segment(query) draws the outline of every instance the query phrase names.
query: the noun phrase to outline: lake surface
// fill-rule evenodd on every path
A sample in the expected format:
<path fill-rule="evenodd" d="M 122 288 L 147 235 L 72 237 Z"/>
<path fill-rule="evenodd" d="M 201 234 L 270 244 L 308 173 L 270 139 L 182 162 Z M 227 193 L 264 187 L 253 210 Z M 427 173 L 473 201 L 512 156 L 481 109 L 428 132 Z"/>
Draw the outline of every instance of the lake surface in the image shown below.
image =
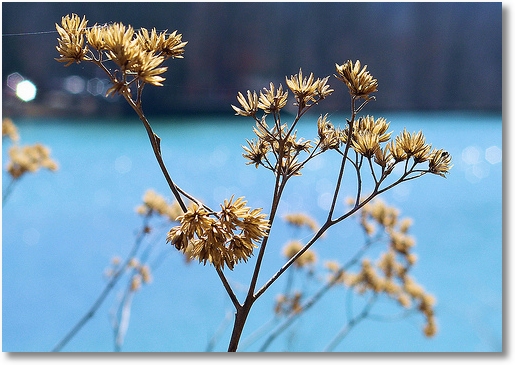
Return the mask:
<path fill-rule="evenodd" d="M 148 188 L 170 198 L 169 191 L 153 155 L 145 130 L 137 120 L 14 119 L 23 144 L 42 143 L 49 146 L 60 167 L 56 173 L 44 171 L 24 177 L 17 185 L 2 210 L 2 351 L 7 352 L 49 352 L 91 306 L 106 284 L 104 273 L 114 256 L 125 257 L 131 248 L 143 220 L 134 212 Z M 436 313 L 438 334 L 430 340 L 422 335 L 423 317 L 416 315 L 400 320 L 366 320 L 353 329 L 334 351 L 390 351 L 461 352 L 502 350 L 502 202 L 502 118 L 500 114 L 470 113 L 388 113 L 374 115 L 386 117 L 395 136 L 405 128 L 410 132 L 422 130 L 433 147 L 446 149 L 453 157 L 454 166 L 446 179 L 432 174 L 403 184 L 383 195 L 382 199 L 413 219 L 412 233 L 417 243 L 414 251 L 419 257 L 412 274 L 420 284 L 437 298 Z M 143 286 L 133 299 L 130 323 L 121 351 L 205 351 L 211 338 L 231 316 L 232 305 L 212 267 L 192 263 L 187 265 L 175 249 L 164 243 L 170 225 L 156 221 L 154 230 L 141 249 L 150 248 L 149 261 L 153 266 L 153 283 Z M 262 207 L 268 213 L 273 177 L 268 170 L 245 164 L 241 146 L 254 136 L 249 118 L 230 117 L 174 117 L 150 121 L 161 140 L 162 155 L 174 181 L 182 188 L 214 208 L 233 195 L 245 197 L 250 207 Z M 338 290 L 311 309 L 269 347 L 269 351 L 322 351 L 345 323 L 345 296 Z M 321 222 L 327 211 L 327 201 L 340 165 L 337 153 L 326 153 L 315 160 L 286 188 L 278 216 L 293 212 L 305 211 Z M 65 347 L 62 351 L 113 351 L 113 334 L 109 314 L 117 302 L 117 295 L 128 284 L 123 279 L 86 325 Z M 331 234 L 313 246 L 321 269 L 325 260 L 335 259 L 343 263 L 352 253 L 350 248 L 361 239 L 351 219 L 346 227 Z M 275 296 L 286 286 L 282 277 L 260 300 L 251 313 L 243 338 L 247 337 L 272 317 Z M 259 283 L 264 283 L 283 262 L 282 247 L 293 232 L 284 226 L 271 240 Z M 241 264 L 227 277 L 241 299 L 248 281 L 252 265 Z M 316 117 L 307 117 L 299 126 L 298 137 L 316 138 Z M 225 352 L 230 334 L 231 322 L 211 350 Z M 391 306 L 384 300 L 375 314 L 397 314 L 400 308 Z M 257 352 L 262 341 L 257 341 L 242 350 Z M 2 149 L 4 170 L 9 144 L 5 142 Z M 316 283 L 308 280 L 302 284 L 307 291 L 314 289 Z M 336 125 L 344 125 L 344 116 L 331 118 Z M 3 173 L 3 189 L 10 178 Z M 354 186 L 349 180 L 347 190 L 351 193 Z"/>

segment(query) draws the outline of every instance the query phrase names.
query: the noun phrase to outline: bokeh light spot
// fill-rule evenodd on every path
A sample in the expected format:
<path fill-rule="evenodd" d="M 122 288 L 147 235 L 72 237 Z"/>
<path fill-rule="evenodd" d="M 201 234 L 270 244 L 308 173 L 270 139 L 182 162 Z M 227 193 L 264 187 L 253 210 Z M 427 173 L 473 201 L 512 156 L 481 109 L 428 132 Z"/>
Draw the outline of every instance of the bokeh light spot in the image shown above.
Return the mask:
<path fill-rule="evenodd" d="M 485 152 L 485 159 L 491 164 L 496 164 L 501 162 L 502 160 L 502 151 L 499 147 L 495 146 L 490 146 L 492 147 L 487 148 Z"/>
<path fill-rule="evenodd" d="M 115 169 L 118 173 L 123 174 L 130 172 L 132 168 L 132 161 L 128 156 L 124 155 L 123 155 L 116 158 L 115 163 Z"/>
<path fill-rule="evenodd" d="M 462 150 L 462 161 L 469 165 L 473 165 L 479 163 L 480 161 L 480 155 L 481 155 L 480 151 L 477 147 L 473 146 L 469 146 Z"/>
<path fill-rule="evenodd" d="M 19 82 L 16 87 L 16 93 L 17 97 L 26 102 L 33 100 L 35 97 L 37 92 L 37 88 L 36 87 L 31 81 L 27 80 L 22 80 L 24 81 Z"/>

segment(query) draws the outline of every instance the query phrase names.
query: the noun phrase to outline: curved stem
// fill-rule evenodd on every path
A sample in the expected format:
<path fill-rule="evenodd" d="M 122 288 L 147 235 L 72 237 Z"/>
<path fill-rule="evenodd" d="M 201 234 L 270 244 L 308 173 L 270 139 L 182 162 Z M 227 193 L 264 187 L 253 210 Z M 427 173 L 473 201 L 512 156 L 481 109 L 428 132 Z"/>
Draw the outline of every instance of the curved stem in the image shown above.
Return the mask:
<path fill-rule="evenodd" d="M 183 212 L 187 212 L 187 208 L 175 184 L 170 176 L 162 158 L 160 146 L 160 138 L 154 132 L 150 124 L 144 115 L 142 111 L 129 95 L 122 93 L 126 100 L 136 112 L 143 123 L 148 135 L 154 154 L 157 160 L 163 174 L 174 196 L 178 202 Z"/>
<path fill-rule="evenodd" d="M 184 213 L 188 210 L 181 196 L 177 187 L 171 178 L 167 170 L 161 155 L 160 144 L 160 138 L 154 132 L 149 122 L 143 113 L 141 106 L 141 94 L 144 84 L 137 87 L 137 101 L 135 102 L 132 98 L 127 88 L 120 91 L 120 93 L 134 110 L 144 125 L 146 130 L 155 156 L 163 174 L 174 196 L 178 202 Z M 100 59 L 93 58 L 92 62 L 102 69 L 109 77 L 113 84 L 117 83 L 116 77 L 108 70 Z"/>

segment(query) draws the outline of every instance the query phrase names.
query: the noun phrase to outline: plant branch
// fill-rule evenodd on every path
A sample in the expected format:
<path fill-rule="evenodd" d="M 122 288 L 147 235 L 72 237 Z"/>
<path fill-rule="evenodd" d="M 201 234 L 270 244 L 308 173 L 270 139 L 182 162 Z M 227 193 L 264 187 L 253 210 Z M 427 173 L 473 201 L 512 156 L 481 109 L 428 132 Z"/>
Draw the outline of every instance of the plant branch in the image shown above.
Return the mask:
<path fill-rule="evenodd" d="M 2 193 L 2 206 L 4 206 L 7 201 L 7 199 L 10 195 L 12 192 L 15 185 L 19 180 L 21 178 L 11 178 L 11 179 L 4 191 Z"/>
<path fill-rule="evenodd" d="M 337 344 L 349 333 L 351 329 L 355 327 L 356 325 L 367 317 L 372 307 L 375 303 L 377 299 L 377 293 L 374 294 L 369 300 L 366 305 L 359 314 L 350 320 L 338 333 L 333 339 L 326 347 L 323 351 L 325 352 L 332 351 Z"/>
<path fill-rule="evenodd" d="M 356 116 L 355 103 L 355 97 L 351 97 L 351 102 L 352 116 L 350 121 L 348 121 L 348 135 L 347 140 L 342 158 L 342 163 L 341 161 L 340 169 L 336 184 L 333 198 L 330 209 L 328 215 L 327 221 L 331 221 L 334 211 L 344 173 L 345 165 L 352 140 L 353 130 L 354 121 Z"/>
<path fill-rule="evenodd" d="M 160 142 L 160 138 L 154 132 L 150 124 L 144 115 L 142 111 L 132 99 L 130 96 L 124 93 L 125 98 L 138 115 L 140 119 L 143 123 L 148 135 L 155 156 L 163 174 L 173 194 L 184 212 L 186 212 L 187 208 L 175 184 L 169 174 L 163 160 L 161 155 Z"/>
<path fill-rule="evenodd" d="M 371 246 L 373 242 L 372 240 L 368 240 L 361 248 L 343 267 L 338 270 L 328 282 L 324 285 L 308 300 L 304 303 L 299 311 L 293 311 L 280 326 L 275 329 L 269 336 L 260 349 L 260 351 L 266 351 L 269 345 L 302 314 L 303 314 L 320 300 L 328 290 L 332 288 L 339 280 L 340 276 L 359 260 L 367 249 Z"/>
<path fill-rule="evenodd" d="M 109 293 L 113 288 L 126 270 L 130 261 L 135 255 L 140 246 L 142 241 L 146 234 L 148 215 L 144 221 L 143 228 L 138 235 L 134 244 L 125 261 L 122 265 L 119 270 L 114 273 L 104 289 L 88 311 L 66 335 L 53 349 L 52 352 L 59 352 L 79 331 L 94 315 Z"/>

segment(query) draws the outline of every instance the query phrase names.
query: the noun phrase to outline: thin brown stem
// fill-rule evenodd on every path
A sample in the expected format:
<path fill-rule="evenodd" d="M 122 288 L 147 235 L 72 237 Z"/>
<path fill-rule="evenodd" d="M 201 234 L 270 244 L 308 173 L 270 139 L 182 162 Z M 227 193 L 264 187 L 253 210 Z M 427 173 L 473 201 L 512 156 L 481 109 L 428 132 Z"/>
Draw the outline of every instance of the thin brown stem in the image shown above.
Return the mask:
<path fill-rule="evenodd" d="M 123 95 L 127 101 L 135 111 L 138 115 L 140 119 L 143 123 L 148 135 L 154 154 L 157 160 L 163 174 L 174 196 L 178 202 L 183 212 L 187 212 L 187 208 L 175 184 L 170 176 L 162 158 L 160 147 L 160 138 L 154 132 L 150 124 L 144 115 L 141 109 L 136 104 L 128 94 L 124 93 Z"/>
<path fill-rule="evenodd" d="M 355 97 L 351 97 L 351 105 L 352 113 L 351 120 L 347 122 L 349 126 L 348 129 L 349 130 L 344 152 L 342 157 L 342 161 L 340 167 L 339 175 L 338 176 L 332 201 L 327 220 L 330 221 L 332 218 L 338 197 L 343 176 L 345 168 L 345 165 L 350 147 L 352 138 L 354 121 L 356 116 L 355 107 Z"/>
<path fill-rule="evenodd" d="M 238 346 L 245 323 L 253 304 L 257 298 L 254 294 L 255 289 L 269 236 L 268 235 L 263 238 L 254 269 L 245 301 L 244 301 L 243 305 L 236 307 L 236 311 L 235 320 L 228 349 L 229 352 L 233 352 L 237 351 Z M 281 196 L 287 181 L 287 179 L 276 170 L 276 178 L 271 209 L 269 217 L 270 226 L 269 233 L 273 224 Z M 279 152 L 279 158 L 282 158 L 282 153 Z M 279 151 L 282 151 L 281 147 Z"/>
<path fill-rule="evenodd" d="M 260 296 L 281 276 L 296 260 L 299 257 L 313 244 L 318 240 L 329 227 L 334 224 L 331 222 L 326 222 L 315 234 L 306 245 L 293 256 L 272 276 L 256 293 L 254 297 L 256 299 Z"/>
<path fill-rule="evenodd" d="M 223 273 L 220 268 L 217 267 L 216 270 L 221 280 L 223 285 L 227 292 L 232 302 L 236 309 L 240 307 L 241 307 L 241 305 L 238 300 L 230 285 L 228 281 Z"/>
<path fill-rule="evenodd" d="M 137 101 L 135 102 L 132 98 L 127 88 L 125 88 L 120 92 L 136 113 L 144 125 L 146 130 L 155 156 L 163 174 L 174 196 L 178 202 L 183 212 L 187 211 L 186 206 L 181 196 L 177 187 L 171 178 L 167 170 L 161 155 L 160 144 L 160 138 L 154 132 L 149 122 L 143 113 L 141 106 L 141 94 L 144 84 L 139 86 L 137 92 Z M 113 84 L 117 83 L 116 77 L 108 70 L 100 59 L 93 59 L 92 62 L 102 69 L 109 77 Z"/>

